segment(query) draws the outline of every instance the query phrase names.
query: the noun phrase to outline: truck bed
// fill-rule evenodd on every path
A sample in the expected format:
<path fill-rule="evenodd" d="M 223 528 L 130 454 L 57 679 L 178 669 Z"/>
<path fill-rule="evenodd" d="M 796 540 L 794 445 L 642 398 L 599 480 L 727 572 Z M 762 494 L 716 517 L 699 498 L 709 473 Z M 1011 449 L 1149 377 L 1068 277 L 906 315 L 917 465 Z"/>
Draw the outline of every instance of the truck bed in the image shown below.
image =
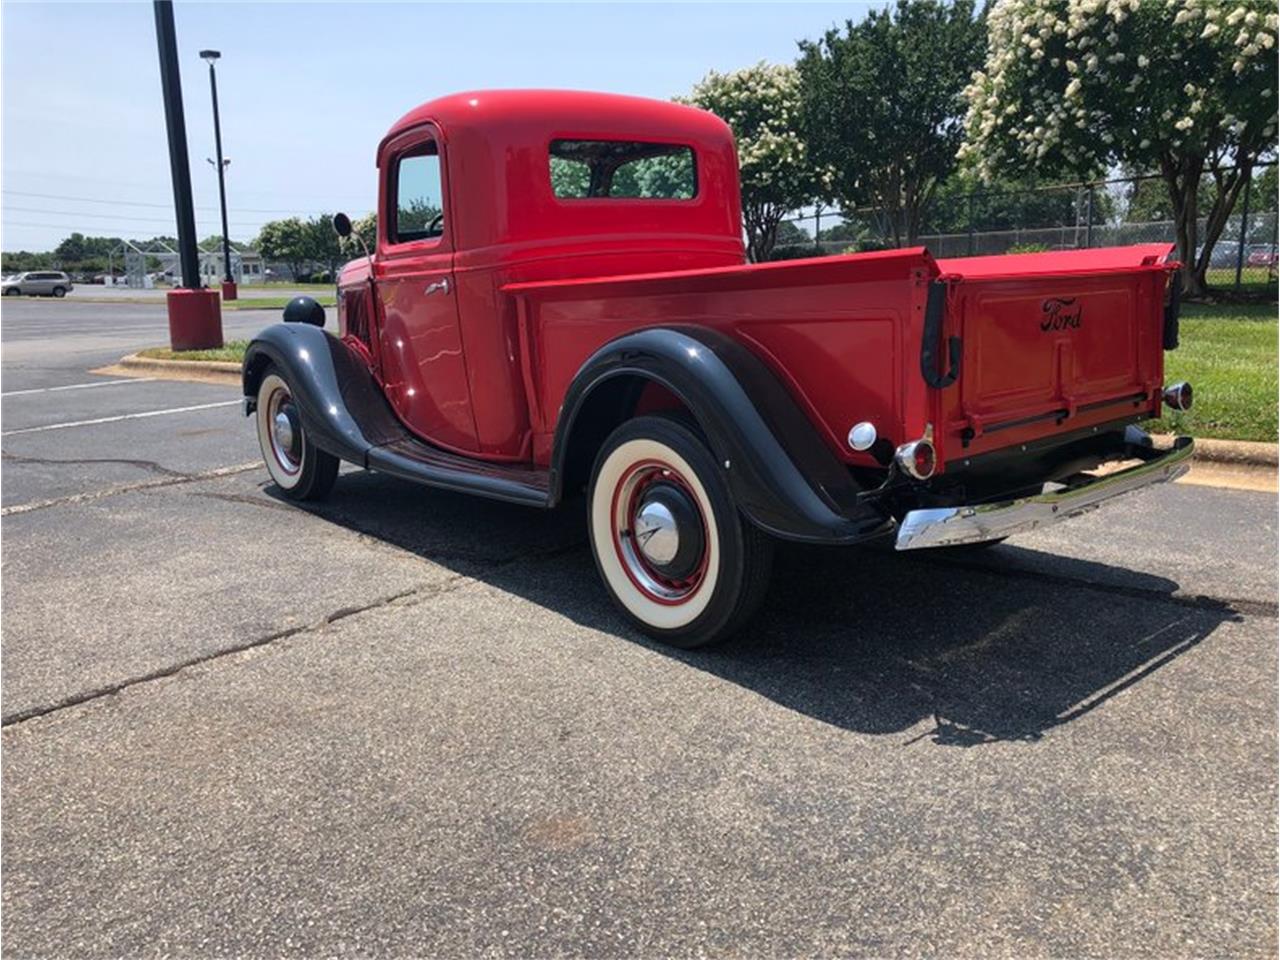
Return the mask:
<path fill-rule="evenodd" d="M 871 451 L 855 453 L 844 440 L 852 424 L 869 420 L 894 445 L 919 438 L 932 428 L 941 468 L 1001 449 L 1158 414 L 1162 381 L 1164 299 L 1170 273 L 1169 244 L 936 261 L 922 248 L 687 271 L 510 284 L 501 289 L 515 300 L 522 370 L 528 395 L 535 461 L 546 463 L 560 401 L 579 366 L 601 345 L 631 330 L 649 326 L 701 325 L 722 330 L 746 344 L 772 369 L 813 422 L 835 455 L 852 466 L 882 466 Z M 954 340 L 959 370 L 947 381 Z M 927 327 L 934 355 L 921 358 Z"/>

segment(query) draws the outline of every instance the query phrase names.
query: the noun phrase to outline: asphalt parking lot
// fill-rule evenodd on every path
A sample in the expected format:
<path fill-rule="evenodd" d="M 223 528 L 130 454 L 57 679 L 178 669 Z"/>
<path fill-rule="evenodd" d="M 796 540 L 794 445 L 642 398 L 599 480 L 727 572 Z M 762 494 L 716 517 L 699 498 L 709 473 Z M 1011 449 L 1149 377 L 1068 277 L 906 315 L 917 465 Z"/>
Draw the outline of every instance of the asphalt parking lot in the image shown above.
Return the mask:
<path fill-rule="evenodd" d="M 92 376 L 87 371 L 166 337 L 162 306 L 25 302 L 3 305 L 3 521 L 3 939 L 8 956 L 409 954 L 427 956 L 1274 956 L 1277 950 L 1276 495 L 1179 483 L 981 554 L 904 556 L 874 550 L 783 550 L 764 615 L 737 641 L 709 652 L 673 653 L 629 631 L 599 589 L 577 509 L 550 516 L 347 471 L 327 504 L 303 510 L 274 494 L 232 387 Z M 275 317 L 255 311 L 231 315 L 227 335 L 244 336 Z"/>

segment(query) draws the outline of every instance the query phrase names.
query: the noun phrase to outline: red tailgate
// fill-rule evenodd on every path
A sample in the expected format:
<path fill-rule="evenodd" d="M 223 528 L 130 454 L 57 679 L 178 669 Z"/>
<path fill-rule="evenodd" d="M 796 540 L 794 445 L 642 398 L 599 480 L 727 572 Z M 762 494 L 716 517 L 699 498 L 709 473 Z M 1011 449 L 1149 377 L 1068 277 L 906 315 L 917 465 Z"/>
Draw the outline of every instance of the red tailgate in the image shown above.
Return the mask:
<path fill-rule="evenodd" d="M 938 391 L 939 451 L 944 462 L 1052 437 L 1128 417 L 1158 415 L 1163 371 L 1163 308 L 1168 276 L 1177 265 L 1167 262 L 1169 244 L 938 261 L 948 292 L 944 334 L 962 337 L 961 373 L 954 388 Z"/>

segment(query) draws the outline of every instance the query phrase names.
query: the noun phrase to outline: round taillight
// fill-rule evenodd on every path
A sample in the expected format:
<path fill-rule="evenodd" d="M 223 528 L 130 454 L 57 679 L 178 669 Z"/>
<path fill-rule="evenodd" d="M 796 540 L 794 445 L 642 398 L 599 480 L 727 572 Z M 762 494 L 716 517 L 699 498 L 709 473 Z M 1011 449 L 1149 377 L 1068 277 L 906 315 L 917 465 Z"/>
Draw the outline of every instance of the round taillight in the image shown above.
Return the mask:
<path fill-rule="evenodd" d="M 905 444 L 899 447 L 895 454 L 895 459 L 900 468 L 909 475 L 918 480 L 925 480 L 932 476 L 936 468 L 936 450 L 930 441 L 922 439 Z"/>
<path fill-rule="evenodd" d="M 1163 392 L 1163 402 L 1174 410 L 1183 411 L 1189 410 L 1192 406 L 1193 400 L 1193 390 L 1191 385 L 1184 381 L 1179 381 L 1165 388 Z"/>

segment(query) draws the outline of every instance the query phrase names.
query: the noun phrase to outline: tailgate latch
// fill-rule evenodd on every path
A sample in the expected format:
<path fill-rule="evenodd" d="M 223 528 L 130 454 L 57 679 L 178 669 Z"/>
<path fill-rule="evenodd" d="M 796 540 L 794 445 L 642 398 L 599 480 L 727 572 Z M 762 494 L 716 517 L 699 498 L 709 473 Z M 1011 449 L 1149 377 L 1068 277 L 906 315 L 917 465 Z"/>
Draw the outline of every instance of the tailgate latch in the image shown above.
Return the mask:
<path fill-rule="evenodd" d="M 946 388 L 956 381 L 960 373 L 962 352 L 962 341 L 960 337 L 954 336 L 948 338 L 948 370 L 944 375 L 938 372 L 937 355 L 946 303 L 947 285 L 940 281 L 932 281 L 929 286 L 925 314 L 925 323 L 921 346 L 920 365 L 922 376 L 929 387 L 936 389 Z"/>

